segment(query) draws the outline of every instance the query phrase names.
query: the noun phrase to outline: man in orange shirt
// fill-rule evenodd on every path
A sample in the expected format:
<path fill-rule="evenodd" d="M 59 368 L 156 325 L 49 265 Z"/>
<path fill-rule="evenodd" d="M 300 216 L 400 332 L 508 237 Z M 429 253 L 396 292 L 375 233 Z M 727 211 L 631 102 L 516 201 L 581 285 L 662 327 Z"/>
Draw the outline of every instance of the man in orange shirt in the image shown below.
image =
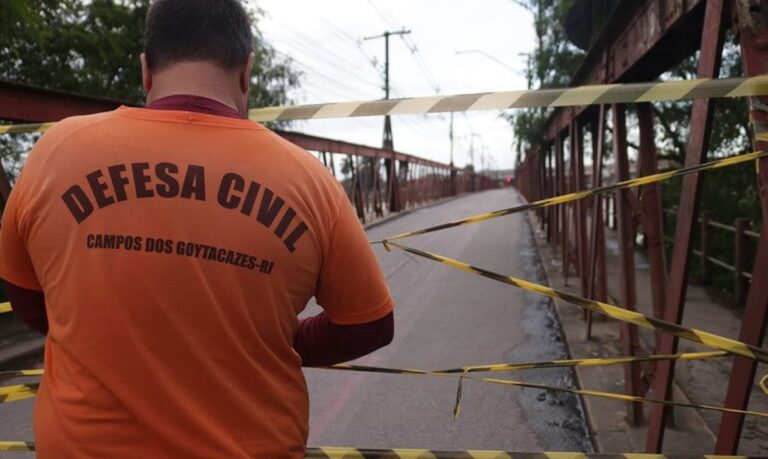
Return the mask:
<path fill-rule="evenodd" d="M 341 187 L 315 158 L 247 118 L 247 98 L 253 59 L 250 23 L 238 0 L 156 0 L 149 9 L 142 67 L 148 106 L 67 119 L 54 126 L 34 147 L 5 209 L 0 234 L 0 272 L 16 313 L 31 326 L 47 334 L 44 377 L 36 403 L 34 425 L 39 458 L 302 458 L 308 433 L 308 395 L 300 366 L 331 364 L 359 357 L 389 343 L 393 334 L 392 299 L 366 237 Z M 324 313 L 300 322 L 297 316 L 314 295 Z"/>

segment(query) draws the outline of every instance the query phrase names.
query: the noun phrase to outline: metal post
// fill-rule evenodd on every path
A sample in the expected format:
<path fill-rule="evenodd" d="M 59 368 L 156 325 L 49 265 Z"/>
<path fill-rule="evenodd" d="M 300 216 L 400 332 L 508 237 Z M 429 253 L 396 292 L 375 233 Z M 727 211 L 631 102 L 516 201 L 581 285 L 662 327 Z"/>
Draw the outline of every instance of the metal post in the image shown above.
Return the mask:
<path fill-rule="evenodd" d="M 581 284 L 581 295 L 588 295 L 587 272 L 587 236 L 586 221 L 586 203 L 583 199 L 576 202 L 575 216 L 577 247 L 577 263 Z M 584 163 L 584 154 L 583 141 L 581 133 L 581 126 L 577 118 L 572 121 L 572 141 L 575 146 L 571 150 L 574 154 L 573 160 L 575 165 L 574 170 L 575 175 L 574 180 L 574 191 L 580 191 L 585 188 Z"/>
<path fill-rule="evenodd" d="M 701 265 L 702 271 L 702 283 L 706 285 L 711 282 L 711 263 L 709 262 L 710 248 L 710 233 L 709 229 L 710 225 L 710 215 L 709 211 L 701 211 L 701 218 L 699 234 L 700 238 Z"/>
<path fill-rule="evenodd" d="M 558 240 L 561 246 L 561 261 L 562 273 L 566 275 L 567 255 L 568 246 L 567 237 L 568 233 L 567 216 L 567 206 L 562 204 L 557 206 L 559 215 L 559 229 Z M 563 138 L 559 135 L 556 140 L 556 171 L 558 178 L 558 189 L 557 194 L 561 195 L 566 193 L 566 175 L 564 157 Z"/>
<path fill-rule="evenodd" d="M 596 288 L 598 293 L 598 300 L 605 301 L 606 289 L 605 252 L 603 202 L 603 196 L 596 196 L 593 198 L 592 221 L 590 236 L 589 255 L 587 268 L 588 274 L 588 287 L 587 298 L 594 298 Z M 603 157 L 605 150 L 605 105 L 600 105 L 597 121 L 592 123 L 593 180 L 592 187 L 596 188 L 602 186 Z M 591 332 L 593 316 L 592 311 L 587 310 L 586 315 L 587 325 L 586 338 L 591 340 Z M 599 269 L 599 281 L 595 278 Z M 595 287 L 596 280 L 599 284 L 599 288 Z"/>
<path fill-rule="evenodd" d="M 752 279 L 746 301 L 739 338 L 743 342 L 757 346 L 762 346 L 768 322 L 768 161 L 764 158 L 757 163 L 758 185 L 762 209 L 762 230 L 755 254 L 756 258 L 752 271 Z M 751 18 L 751 24 L 736 23 L 734 28 L 739 31 L 745 77 L 768 73 L 768 47 L 765 40 L 768 29 L 764 15 L 766 8 L 764 0 L 759 7 L 753 10 L 743 2 L 736 2 L 737 14 L 735 18 Z M 755 361 L 737 356 L 733 362 L 725 403 L 727 408 L 747 409 L 757 365 Z M 736 454 L 745 416 L 726 412 L 722 417 L 714 454 Z M 751 118 L 754 132 L 761 133 L 768 131 L 768 114 L 759 106 L 763 106 L 768 102 L 768 98 L 750 99 Z M 757 149 L 768 149 L 768 142 L 759 140 L 754 142 Z"/>
<path fill-rule="evenodd" d="M 699 206 L 699 174 L 684 176 L 680 202 L 667 293 L 665 320 L 674 323 L 680 323 L 683 315 L 688 275 L 688 265 L 694 227 Z M 699 78 L 716 78 L 719 72 L 726 25 L 729 18 L 729 8 L 730 0 L 708 0 L 705 7 L 705 14 L 702 32 L 698 72 Z M 687 167 L 699 164 L 703 161 L 707 150 L 712 117 L 712 99 L 696 99 L 693 104 L 690 134 L 685 164 Z M 665 406 L 655 405 L 652 409 L 646 444 L 646 453 L 660 453 L 662 449 L 667 418 L 669 411 Z M 653 398 L 667 400 L 671 399 L 671 391 L 675 360 L 658 362 L 653 384 Z M 679 341 L 670 335 L 663 335 L 656 353 L 667 354 L 675 353 Z"/>
<path fill-rule="evenodd" d="M 746 252 L 746 238 L 744 232 L 750 228 L 751 224 L 749 220 L 744 218 L 739 218 L 735 220 L 734 245 L 734 300 L 735 306 L 739 307 L 743 306 L 748 285 L 746 280 L 743 274 L 746 270 L 747 259 Z"/>
<path fill-rule="evenodd" d="M 618 232 L 620 263 L 620 292 L 621 306 L 630 310 L 634 310 L 636 301 L 634 255 L 634 247 L 635 231 L 634 218 L 629 205 L 629 196 L 630 190 L 619 190 L 617 194 L 618 222 Z M 613 121 L 613 141 L 616 158 L 616 181 L 624 181 L 629 179 L 629 165 L 627 152 L 625 107 L 621 105 L 612 105 Z M 624 365 L 625 375 L 625 392 L 631 395 L 640 396 L 644 395 L 641 390 L 642 381 L 641 368 L 637 362 Z M 637 326 L 624 323 L 622 327 L 622 342 L 624 354 L 628 356 L 636 355 L 639 344 Z M 642 403 L 628 403 L 628 421 L 630 425 L 637 426 L 643 423 L 643 416 Z"/>
<path fill-rule="evenodd" d="M 642 195 L 642 204 L 641 209 L 643 213 L 641 221 L 644 231 L 647 252 L 649 260 L 652 302 L 654 316 L 660 318 L 664 317 L 666 289 L 666 262 L 664 246 L 661 196 L 657 182 L 642 187 L 640 191 Z M 640 139 L 639 176 L 645 176 L 657 173 L 657 168 L 655 136 L 651 106 L 646 103 L 637 105 L 637 109 Z M 656 344 L 658 346 L 661 334 L 656 335 Z M 654 370 L 656 365 L 650 365 Z"/>

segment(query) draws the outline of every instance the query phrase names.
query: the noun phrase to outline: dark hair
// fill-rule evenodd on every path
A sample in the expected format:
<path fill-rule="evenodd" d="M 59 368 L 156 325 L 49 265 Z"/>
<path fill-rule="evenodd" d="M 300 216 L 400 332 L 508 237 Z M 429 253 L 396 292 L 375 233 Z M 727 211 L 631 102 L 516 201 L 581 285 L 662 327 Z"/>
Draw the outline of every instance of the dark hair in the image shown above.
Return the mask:
<path fill-rule="evenodd" d="M 180 61 L 211 61 L 225 69 L 232 69 L 245 63 L 248 56 L 253 50 L 253 39 L 249 17 L 239 0 L 154 0 L 150 6 L 146 17 L 145 40 L 145 50 L 148 67 L 155 72 Z"/>

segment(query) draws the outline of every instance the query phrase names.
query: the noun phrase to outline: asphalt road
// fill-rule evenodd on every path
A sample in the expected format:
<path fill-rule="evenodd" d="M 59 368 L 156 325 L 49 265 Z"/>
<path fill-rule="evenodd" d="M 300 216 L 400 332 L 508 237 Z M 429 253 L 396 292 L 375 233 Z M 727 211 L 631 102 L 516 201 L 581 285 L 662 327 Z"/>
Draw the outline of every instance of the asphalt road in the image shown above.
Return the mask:
<path fill-rule="evenodd" d="M 452 418 L 457 386 L 455 379 L 414 376 L 369 374 L 310 369 L 306 373 L 311 395 L 310 446 L 350 446 L 370 448 L 494 449 L 521 451 L 591 451 L 579 405 L 575 396 L 465 381 L 459 419 Z M 398 251 L 387 253 L 377 245 L 376 252 L 396 302 L 396 337 L 391 345 L 356 362 L 369 365 L 433 369 L 480 364 L 548 360 L 566 357 L 559 328 L 549 301 L 506 285 L 471 275 Z M 541 282 L 543 280 L 527 221 L 522 214 L 424 235 L 403 241 L 410 245 L 467 261 L 479 266 Z M 369 236 L 374 239 L 520 203 L 515 192 L 509 188 L 468 195 L 411 213 L 370 229 Z M 0 440 L 31 440 L 31 400 L 0 405 Z M 571 371 L 552 369 L 513 375 L 518 379 L 565 386 L 574 385 Z M 32 457 L 23 453 L 0 453 L 0 457 Z M 317 306 L 310 306 L 305 314 L 317 312 Z"/>
<path fill-rule="evenodd" d="M 577 400 L 573 396 L 553 395 L 536 390 L 486 385 L 466 380 L 464 384 L 461 415 L 454 421 L 452 413 L 457 389 L 456 380 L 432 377 L 350 373 L 325 370 L 306 370 L 311 396 L 310 446 L 353 446 L 371 448 L 492 449 L 523 451 L 586 451 L 590 449 Z M 390 254 L 377 245 L 376 252 L 396 302 L 396 335 L 392 345 L 357 361 L 362 364 L 408 368 L 437 369 L 469 365 L 557 359 L 566 355 L 557 323 L 548 300 L 487 279 L 471 275 L 394 249 Z M 526 218 L 522 214 L 415 237 L 400 242 L 498 271 L 542 282 L 542 276 Z M 368 230 L 371 240 L 479 213 L 520 204 L 515 191 L 504 189 L 470 195 L 414 212 Z M 516 373 L 515 378 L 560 385 L 572 384 L 571 372 L 558 370 L 539 370 L 535 373 Z"/>

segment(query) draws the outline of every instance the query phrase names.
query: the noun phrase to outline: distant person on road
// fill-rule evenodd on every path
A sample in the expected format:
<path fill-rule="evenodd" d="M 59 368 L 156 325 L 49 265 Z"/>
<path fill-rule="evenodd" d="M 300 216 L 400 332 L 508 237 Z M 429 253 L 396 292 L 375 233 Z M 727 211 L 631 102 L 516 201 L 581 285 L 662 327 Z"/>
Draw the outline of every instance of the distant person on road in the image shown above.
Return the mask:
<path fill-rule="evenodd" d="M 308 393 L 300 365 L 326 365 L 357 358 L 388 344 L 393 336 L 393 302 L 369 243 L 341 186 L 314 157 L 247 118 L 247 103 L 253 59 L 251 26 L 239 0 L 154 0 L 146 20 L 146 50 L 141 59 L 147 106 L 63 120 L 47 132 L 34 147 L 5 209 L 0 234 L 0 273 L 17 316 L 46 335 L 45 374 L 35 406 L 34 424 L 38 458 L 245 458 L 294 459 L 303 457 L 308 434 Z M 313 296 L 325 312 L 301 321 L 296 317 Z"/>

